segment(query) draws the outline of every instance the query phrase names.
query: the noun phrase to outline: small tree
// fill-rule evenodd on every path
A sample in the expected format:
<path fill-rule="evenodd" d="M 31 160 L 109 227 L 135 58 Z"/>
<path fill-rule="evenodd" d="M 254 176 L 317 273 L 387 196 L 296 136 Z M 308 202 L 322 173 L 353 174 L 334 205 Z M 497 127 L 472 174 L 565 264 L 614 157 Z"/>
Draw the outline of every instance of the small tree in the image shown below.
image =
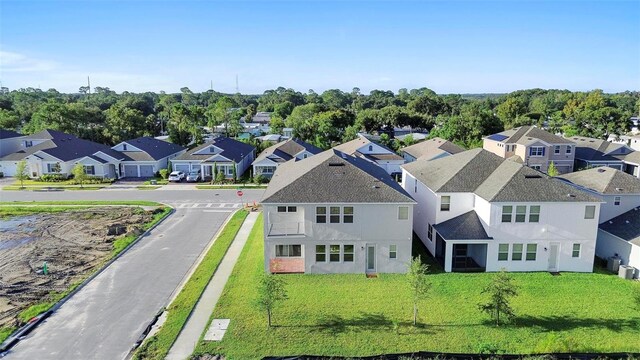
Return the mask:
<path fill-rule="evenodd" d="M 636 307 L 639 312 L 640 310 L 640 286 L 636 286 L 634 289 L 634 295 L 633 293 L 634 298 L 634 302 Z"/>
<path fill-rule="evenodd" d="M 85 171 L 84 167 L 81 163 L 77 163 L 73 168 L 72 171 L 73 176 L 74 174 L 74 181 L 78 184 L 80 184 L 81 188 L 83 187 L 83 183 L 88 179 L 88 177 Z"/>
<path fill-rule="evenodd" d="M 287 292 L 285 288 L 286 283 L 281 277 L 271 274 L 264 274 L 261 279 L 258 288 L 258 297 L 256 300 L 256 305 L 259 309 L 267 312 L 268 325 L 269 329 L 272 325 L 272 312 L 277 303 L 287 299 Z"/>
<path fill-rule="evenodd" d="M 159 173 L 162 179 L 167 180 L 168 178 L 169 173 L 168 169 L 161 169 L 160 168 Z"/>
<path fill-rule="evenodd" d="M 549 165 L 547 173 L 550 176 L 554 177 L 559 175 L 559 173 L 553 161 Z"/>
<path fill-rule="evenodd" d="M 216 183 L 223 184 L 225 180 L 225 173 L 223 171 L 219 171 L 216 176 Z"/>
<path fill-rule="evenodd" d="M 428 295 L 431 285 L 431 284 L 427 276 L 428 272 L 428 265 L 423 264 L 419 256 L 417 256 L 411 260 L 408 271 L 406 275 L 407 283 L 409 287 L 413 304 L 413 325 L 417 325 L 418 306 L 418 302 L 425 299 Z"/>
<path fill-rule="evenodd" d="M 233 183 L 236 183 L 237 181 L 237 168 L 236 170 L 237 165 L 235 161 L 233 161 L 232 168 L 232 179 Z"/>
<path fill-rule="evenodd" d="M 512 282 L 512 277 L 503 269 L 495 275 L 490 283 L 483 289 L 482 293 L 488 293 L 490 296 L 490 300 L 485 304 L 478 304 L 480 310 L 490 315 L 492 319 L 496 321 L 496 326 L 500 325 L 501 314 L 509 320 L 511 320 L 516 316 L 510 305 L 510 298 L 517 296 L 517 287 Z"/>
<path fill-rule="evenodd" d="M 213 167 L 212 177 L 211 184 L 213 184 L 217 181 L 218 173 L 218 169 L 217 164 L 218 163 L 214 162 Z"/>
<path fill-rule="evenodd" d="M 29 179 L 29 176 L 28 171 L 29 171 L 26 160 L 22 160 L 17 164 L 16 169 L 16 171 L 15 178 L 19 180 L 21 185 L 21 188 L 24 188 L 23 181 Z"/>

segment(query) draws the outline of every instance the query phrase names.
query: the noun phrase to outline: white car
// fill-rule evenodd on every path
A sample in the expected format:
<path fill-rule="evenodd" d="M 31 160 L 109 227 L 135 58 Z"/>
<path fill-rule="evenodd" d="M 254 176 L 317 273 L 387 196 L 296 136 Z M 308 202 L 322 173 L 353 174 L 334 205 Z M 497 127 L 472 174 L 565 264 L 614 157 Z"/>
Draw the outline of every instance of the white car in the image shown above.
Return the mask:
<path fill-rule="evenodd" d="M 171 172 L 168 178 L 169 181 L 178 182 L 180 182 L 184 180 L 185 178 L 185 173 L 181 171 L 175 171 Z"/>

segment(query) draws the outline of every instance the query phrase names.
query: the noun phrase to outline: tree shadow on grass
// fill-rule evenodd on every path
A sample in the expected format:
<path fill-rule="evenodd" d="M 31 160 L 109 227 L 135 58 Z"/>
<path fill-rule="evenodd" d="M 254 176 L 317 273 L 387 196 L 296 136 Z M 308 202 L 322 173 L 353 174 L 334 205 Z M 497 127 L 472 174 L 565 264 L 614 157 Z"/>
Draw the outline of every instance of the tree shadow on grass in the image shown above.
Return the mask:
<path fill-rule="evenodd" d="M 517 316 L 513 325 L 514 327 L 531 327 L 540 329 L 542 331 L 562 331 L 580 328 L 601 329 L 605 329 L 616 332 L 637 331 L 640 329 L 640 318 L 637 317 L 625 319 L 608 319 L 586 318 L 578 318 L 564 315 L 566 316 L 544 316 L 540 317 L 526 316 Z"/>
<path fill-rule="evenodd" d="M 317 325 L 303 325 L 300 327 L 308 327 L 311 331 L 322 332 L 333 336 L 349 332 L 377 331 L 394 332 L 399 335 L 406 334 L 418 334 L 432 333 L 428 326 L 420 324 L 414 328 L 412 322 L 395 322 L 390 319 L 381 313 L 372 313 L 360 312 L 357 316 L 350 318 L 344 318 L 338 315 L 331 315 L 320 318 Z"/>

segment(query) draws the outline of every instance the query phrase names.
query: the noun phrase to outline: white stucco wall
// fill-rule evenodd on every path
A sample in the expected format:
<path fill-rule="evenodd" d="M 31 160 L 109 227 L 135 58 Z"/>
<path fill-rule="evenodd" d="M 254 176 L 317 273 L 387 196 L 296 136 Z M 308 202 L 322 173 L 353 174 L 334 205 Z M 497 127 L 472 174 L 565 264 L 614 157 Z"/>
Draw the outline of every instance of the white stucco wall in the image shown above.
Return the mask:
<path fill-rule="evenodd" d="M 600 223 L 602 223 L 620 215 L 629 211 L 636 207 L 640 206 L 640 194 L 620 195 L 604 195 L 604 196 L 595 194 L 601 197 L 605 203 L 601 204 Z M 615 205 L 615 200 L 614 202 L 616 196 L 620 196 L 620 205 Z"/>
<path fill-rule="evenodd" d="M 632 244 L 609 233 L 599 229 L 597 237 L 596 254 L 599 258 L 607 259 L 617 254 L 621 259 L 621 263 L 624 265 L 629 265 L 636 268 L 635 274 L 635 278 L 640 278 L 640 246 Z"/>
<path fill-rule="evenodd" d="M 275 257 L 275 245 L 298 244 L 303 245 L 304 268 L 306 273 L 365 273 L 366 269 L 365 257 L 366 246 L 373 243 L 376 247 L 376 273 L 401 273 L 405 272 L 411 257 L 413 204 L 286 204 L 286 206 L 297 206 L 297 213 L 277 213 L 277 204 L 263 204 L 265 235 L 265 271 L 269 271 L 269 260 Z M 315 245 L 327 245 L 327 261 L 329 245 L 354 245 L 354 262 L 315 262 Z M 330 206 L 354 206 L 354 218 L 353 223 L 329 223 L 329 214 L 327 214 L 327 223 L 316 223 L 316 206 L 326 206 L 328 211 Z M 301 222 L 304 234 L 295 236 L 269 236 L 269 231 L 272 224 L 279 224 L 286 223 L 293 224 Z M 407 206 L 409 209 L 408 220 L 398 220 L 398 206 Z M 397 258 L 392 260 L 389 256 L 389 245 L 397 245 Z"/>

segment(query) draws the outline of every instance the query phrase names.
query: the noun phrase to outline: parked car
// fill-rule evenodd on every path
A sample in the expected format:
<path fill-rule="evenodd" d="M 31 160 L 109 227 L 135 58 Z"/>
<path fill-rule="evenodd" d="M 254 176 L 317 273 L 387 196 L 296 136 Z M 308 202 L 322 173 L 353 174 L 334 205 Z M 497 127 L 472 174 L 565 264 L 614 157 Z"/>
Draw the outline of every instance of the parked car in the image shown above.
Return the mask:
<path fill-rule="evenodd" d="M 176 182 L 180 182 L 185 179 L 185 173 L 181 171 L 174 171 L 172 172 L 171 172 L 168 178 L 169 181 Z"/>
<path fill-rule="evenodd" d="M 201 181 L 201 171 L 199 170 L 195 171 L 190 171 L 186 177 L 186 181 L 189 182 L 197 182 Z"/>

